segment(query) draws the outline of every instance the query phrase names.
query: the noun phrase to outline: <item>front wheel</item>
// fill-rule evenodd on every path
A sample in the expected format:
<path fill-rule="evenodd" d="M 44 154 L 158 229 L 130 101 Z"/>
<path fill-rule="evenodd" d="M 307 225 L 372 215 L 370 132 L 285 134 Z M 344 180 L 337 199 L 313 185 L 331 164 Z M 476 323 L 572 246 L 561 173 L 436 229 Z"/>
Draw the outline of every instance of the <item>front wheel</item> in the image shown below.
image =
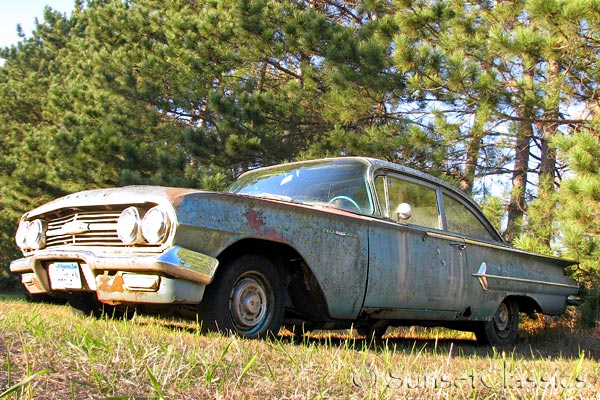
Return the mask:
<path fill-rule="evenodd" d="M 517 302 L 511 299 L 505 299 L 499 306 L 493 317 L 490 321 L 486 321 L 480 324 L 475 332 L 476 336 L 478 342 L 495 346 L 505 346 L 512 345 L 515 341 L 517 336 L 519 320 L 519 310 Z"/>
<path fill-rule="evenodd" d="M 207 331 L 217 331 L 232 332 L 246 338 L 261 338 L 271 334 L 275 335 L 279 332 L 283 319 L 285 298 L 282 286 L 280 274 L 274 264 L 267 258 L 257 255 L 246 255 L 220 267 L 220 270 L 212 283 L 207 286 L 202 301 L 199 306 L 199 316 L 202 320 L 202 330 Z"/>

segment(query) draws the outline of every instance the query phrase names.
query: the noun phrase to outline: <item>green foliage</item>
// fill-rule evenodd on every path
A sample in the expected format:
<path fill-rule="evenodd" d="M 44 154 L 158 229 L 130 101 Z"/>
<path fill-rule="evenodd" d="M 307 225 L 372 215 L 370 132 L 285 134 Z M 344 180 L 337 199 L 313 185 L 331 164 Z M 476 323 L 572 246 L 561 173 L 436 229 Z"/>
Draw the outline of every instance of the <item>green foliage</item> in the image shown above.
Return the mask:
<path fill-rule="evenodd" d="M 496 196 L 488 195 L 483 200 L 481 203 L 482 210 L 488 219 L 496 229 L 499 233 L 501 230 L 502 220 L 504 217 L 505 211 L 505 207 L 502 198 Z"/>
<path fill-rule="evenodd" d="M 540 239 L 549 234 L 554 234 L 554 243 L 561 249 L 561 255 L 579 261 L 578 265 L 570 268 L 570 274 L 580 282 L 581 294 L 585 301 L 583 306 L 579 307 L 580 322 L 585 326 L 595 326 L 599 318 L 599 306 L 600 294 L 597 289 L 600 282 L 600 227 L 598 223 L 600 215 L 600 147 L 600 141 L 594 130 L 583 130 L 570 136 L 564 135 L 555 137 L 553 143 L 560 151 L 560 156 L 572 168 L 568 178 L 563 180 L 559 190 L 553 195 L 552 200 L 541 199 L 534 203 L 536 211 L 532 215 L 532 222 L 528 225 L 534 229 L 526 238 L 527 243 L 519 242 L 519 245 L 538 251 L 545 246 Z"/>
<path fill-rule="evenodd" d="M 578 307 L 579 321 L 582 326 L 586 328 L 596 328 L 600 319 L 600 291 L 597 286 L 593 287 L 589 287 L 592 285 L 584 285 L 581 290 L 580 294 L 584 302 Z M 600 282 L 598 275 L 597 274 L 593 280 L 594 283 Z"/>
<path fill-rule="evenodd" d="M 557 137 L 556 144 L 562 152 L 563 157 L 567 159 L 572 169 L 572 176 L 564 180 L 558 193 L 559 205 L 556 210 L 558 219 L 560 221 L 564 244 L 568 251 L 568 255 L 580 261 L 580 265 L 576 273 L 582 280 L 586 281 L 588 286 L 599 283 L 598 276 L 600 272 L 600 227 L 598 223 L 600 216 L 600 161 L 598 157 L 600 153 L 600 141 L 594 131 L 582 131 L 569 137 L 565 136 Z"/>

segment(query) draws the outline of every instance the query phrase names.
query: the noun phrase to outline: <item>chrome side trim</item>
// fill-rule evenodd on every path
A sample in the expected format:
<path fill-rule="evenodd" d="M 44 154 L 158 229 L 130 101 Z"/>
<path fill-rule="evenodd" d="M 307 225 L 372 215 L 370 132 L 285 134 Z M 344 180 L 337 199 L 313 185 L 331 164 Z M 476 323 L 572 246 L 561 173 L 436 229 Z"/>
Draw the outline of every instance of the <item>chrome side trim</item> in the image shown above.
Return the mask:
<path fill-rule="evenodd" d="M 496 275 L 488 275 L 490 274 L 483 275 L 473 274 L 473 276 L 478 277 L 483 277 L 492 279 L 496 279 L 509 281 L 513 281 L 527 283 L 532 283 L 550 286 L 561 287 L 575 289 L 579 289 L 579 286 L 577 285 L 564 284 L 555 282 L 549 282 L 529 279 L 519 278 L 507 277 Z"/>
<path fill-rule="evenodd" d="M 477 277 L 479 281 L 482 286 L 483 290 L 488 290 L 488 286 L 487 279 L 495 279 L 507 281 L 538 284 L 542 285 L 575 289 L 579 289 L 578 285 L 565 284 L 561 283 L 544 281 L 530 279 L 511 277 L 501 276 L 499 275 L 487 274 L 487 265 L 484 261 L 477 272 L 472 274 L 472 276 Z"/>

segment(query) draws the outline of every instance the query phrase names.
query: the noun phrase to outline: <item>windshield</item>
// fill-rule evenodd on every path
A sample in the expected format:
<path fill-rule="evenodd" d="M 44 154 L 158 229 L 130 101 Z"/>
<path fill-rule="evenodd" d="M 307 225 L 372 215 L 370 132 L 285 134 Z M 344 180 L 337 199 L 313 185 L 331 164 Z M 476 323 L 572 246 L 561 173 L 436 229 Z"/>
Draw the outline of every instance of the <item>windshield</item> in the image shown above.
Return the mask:
<path fill-rule="evenodd" d="M 358 160 L 351 159 L 343 160 L 325 160 L 296 164 L 291 164 L 257 170 L 243 175 L 230 187 L 229 192 L 303 203 L 318 204 L 323 204 L 367 215 L 373 215 L 373 204 L 366 179 L 367 166 Z"/>

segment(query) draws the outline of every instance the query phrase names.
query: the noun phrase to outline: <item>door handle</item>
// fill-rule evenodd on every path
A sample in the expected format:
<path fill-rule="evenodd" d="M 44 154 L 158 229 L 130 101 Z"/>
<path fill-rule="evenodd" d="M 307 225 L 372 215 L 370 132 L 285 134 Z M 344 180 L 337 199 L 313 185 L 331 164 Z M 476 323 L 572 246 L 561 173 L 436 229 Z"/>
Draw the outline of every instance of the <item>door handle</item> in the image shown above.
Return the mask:
<path fill-rule="evenodd" d="M 448 243 L 452 246 L 455 246 L 457 249 L 462 251 L 463 250 L 467 247 L 466 246 L 464 243 L 456 242 L 452 242 Z"/>

